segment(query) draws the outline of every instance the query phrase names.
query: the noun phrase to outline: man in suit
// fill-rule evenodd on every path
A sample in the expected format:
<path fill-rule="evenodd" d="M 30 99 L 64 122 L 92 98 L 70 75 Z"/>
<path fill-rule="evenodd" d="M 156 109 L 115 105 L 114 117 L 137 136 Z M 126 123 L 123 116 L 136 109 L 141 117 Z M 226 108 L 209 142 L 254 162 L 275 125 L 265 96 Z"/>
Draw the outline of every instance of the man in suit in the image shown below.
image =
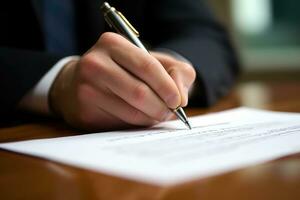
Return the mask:
<path fill-rule="evenodd" d="M 144 52 L 119 35 L 112 33 L 105 23 L 99 7 L 104 2 L 93 0 L 82 1 L 78 0 L 26 0 L 17 3 L 8 1 L 1 6 L 0 19 L 2 25 L 0 35 L 0 87 L 2 94 L 0 110 L 1 114 L 13 112 L 17 110 L 29 110 L 35 112 L 47 114 L 51 113 L 61 117 L 68 123 L 73 126 L 84 129 L 111 129 L 125 127 L 129 125 L 151 125 L 171 118 L 172 114 L 168 109 L 188 105 L 188 91 L 192 91 L 191 105 L 208 106 L 214 104 L 217 99 L 226 94 L 234 81 L 238 70 L 237 62 L 226 33 L 216 21 L 203 1 L 187 0 L 162 0 L 120 1 L 112 0 L 108 3 L 124 13 L 141 34 L 142 39 L 152 50 L 151 56 Z M 198 78 L 194 84 L 196 73 Z"/>

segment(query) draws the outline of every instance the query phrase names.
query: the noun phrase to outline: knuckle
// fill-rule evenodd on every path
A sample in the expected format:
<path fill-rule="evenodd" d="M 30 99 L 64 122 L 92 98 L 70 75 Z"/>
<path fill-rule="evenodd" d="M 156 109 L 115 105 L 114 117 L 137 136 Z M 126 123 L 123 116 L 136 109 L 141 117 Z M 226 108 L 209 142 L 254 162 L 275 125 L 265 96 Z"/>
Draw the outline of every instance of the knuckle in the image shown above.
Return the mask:
<path fill-rule="evenodd" d="M 129 122 L 129 123 L 134 124 L 140 124 L 142 120 L 142 117 L 140 111 L 136 109 L 132 109 L 134 110 L 130 111 L 129 115 L 130 117 L 128 118 Z"/>
<path fill-rule="evenodd" d="M 117 43 L 118 43 L 120 36 L 115 33 L 110 32 L 106 32 L 102 34 L 99 39 L 99 43 L 102 45 L 109 47 L 115 45 Z"/>
<path fill-rule="evenodd" d="M 196 74 L 195 70 L 191 65 L 187 63 L 183 63 L 182 65 L 184 72 L 184 74 L 185 72 L 187 76 L 194 80 L 196 78 Z"/>
<path fill-rule="evenodd" d="M 106 70 L 106 65 L 97 59 L 96 55 L 95 55 L 91 53 L 86 55 L 79 61 L 79 73 L 81 77 L 89 79 L 90 77 L 95 75 L 96 74 L 103 74 Z"/>
<path fill-rule="evenodd" d="M 196 73 L 194 68 L 190 68 L 190 72 L 189 70 L 188 74 L 191 78 L 192 82 L 193 81 L 196 79 Z"/>
<path fill-rule="evenodd" d="M 90 54 L 88 54 L 81 58 L 81 60 L 79 62 L 79 71 L 80 75 L 84 77 L 88 77 L 95 72 L 96 69 L 98 64 L 97 63 L 95 58 L 94 55 Z"/>
<path fill-rule="evenodd" d="M 141 83 L 140 83 L 136 85 L 133 90 L 133 94 L 132 96 L 134 101 L 138 103 L 138 104 L 142 104 L 145 100 L 147 93 L 149 89 L 145 84 Z"/>
<path fill-rule="evenodd" d="M 176 67 L 173 66 L 167 69 L 168 74 L 172 77 L 176 75 L 177 71 L 178 71 Z"/>
<path fill-rule="evenodd" d="M 141 73 L 148 74 L 150 74 L 155 67 L 156 66 L 159 64 L 153 59 L 146 57 L 148 58 L 146 58 L 142 61 L 141 68 L 140 66 Z"/>
<path fill-rule="evenodd" d="M 82 57 L 79 62 L 81 66 L 92 65 L 96 64 L 95 63 L 96 57 L 97 56 L 92 53 L 88 53 L 83 56 Z"/>

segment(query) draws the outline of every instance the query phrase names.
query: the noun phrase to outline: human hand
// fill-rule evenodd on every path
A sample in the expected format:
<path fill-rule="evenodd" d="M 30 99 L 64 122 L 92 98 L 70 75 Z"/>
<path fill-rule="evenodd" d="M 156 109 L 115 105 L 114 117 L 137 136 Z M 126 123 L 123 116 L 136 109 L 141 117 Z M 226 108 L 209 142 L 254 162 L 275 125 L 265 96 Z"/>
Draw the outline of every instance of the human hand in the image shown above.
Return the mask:
<path fill-rule="evenodd" d="M 137 126 L 149 126 L 171 118 L 173 114 L 170 110 L 187 104 L 187 88 L 191 85 L 195 78 L 195 73 L 192 67 L 169 56 L 159 53 L 152 53 L 153 56 L 135 46 L 126 39 L 119 35 L 114 33 L 104 33 L 92 48 L 83 55 L 79 61 L 74 61 L 67 64 L 58 76 L 55 81 L 50 92 L 50 104 L 53 110 L 72 126 L 79 128 L 88 130 L 111 129 L 118 129 L 134 125 Z"/>
<path fill-rule="evenodd" d="M 183 107 L 187 106 L 188 102 L 188 100 L 189 92 L 192 87 L 196 77 L 196 73 L 194 69 L 190 64 L 183 61 L 179 60 L 168 54 L 160 52 L 151 52 L 151 55 L 155 57 L 162 65 L 174 81 L 180 93 L 181 97 L 181 102 L 180 106 Z"/>

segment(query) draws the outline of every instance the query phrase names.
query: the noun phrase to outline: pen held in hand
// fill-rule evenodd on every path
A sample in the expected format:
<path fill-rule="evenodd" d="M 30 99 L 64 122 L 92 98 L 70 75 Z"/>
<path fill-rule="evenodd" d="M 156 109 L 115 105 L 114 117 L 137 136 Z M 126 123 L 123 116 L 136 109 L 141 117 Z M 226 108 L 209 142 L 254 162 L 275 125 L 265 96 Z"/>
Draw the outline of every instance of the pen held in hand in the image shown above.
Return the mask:
<path fill-rule="evenodd" d="M 105 19 L 109 26 L 125 37 L 131 42 L 140 48 L 147 52 L 149 52 L 145 47 L 142 42 L 138 39 L 139 35 L 138 31 L 134 28 L 121 12 L 117 11 L 114 7 L 112 7 L 106 2 L 105 1 L 101 7 L 101 11 L 103 12 L 104 16 Z M 177 107 L 179 108 L 173 109 L 173 111 L 180 120 L 190 129 L 191 129 L 191 127 L 186 115 L 184 111 L 181 107 Z"/>

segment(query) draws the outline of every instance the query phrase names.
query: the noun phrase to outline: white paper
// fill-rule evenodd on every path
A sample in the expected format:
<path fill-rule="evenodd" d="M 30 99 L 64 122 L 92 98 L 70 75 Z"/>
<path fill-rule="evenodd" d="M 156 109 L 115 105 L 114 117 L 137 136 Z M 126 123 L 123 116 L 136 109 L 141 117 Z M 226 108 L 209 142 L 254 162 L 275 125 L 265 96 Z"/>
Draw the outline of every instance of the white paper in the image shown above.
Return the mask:
<path fill-rule="evenodd" d="M 153 128 L 142 130 L 99 133 L 50 139 L 44 139 L 0 144 L 0 148 L 44 158 L 101 172 L 107 174 L 158 185 L 176 184 L 218 174 L 271 160 L 289 154 L 300 152 L 300 114 L 270 112 L 246 108 L 238 108 L 222 112 L 190 118 L 193 129 L 188 131 L 180 121 L 167 122 Z"/>

